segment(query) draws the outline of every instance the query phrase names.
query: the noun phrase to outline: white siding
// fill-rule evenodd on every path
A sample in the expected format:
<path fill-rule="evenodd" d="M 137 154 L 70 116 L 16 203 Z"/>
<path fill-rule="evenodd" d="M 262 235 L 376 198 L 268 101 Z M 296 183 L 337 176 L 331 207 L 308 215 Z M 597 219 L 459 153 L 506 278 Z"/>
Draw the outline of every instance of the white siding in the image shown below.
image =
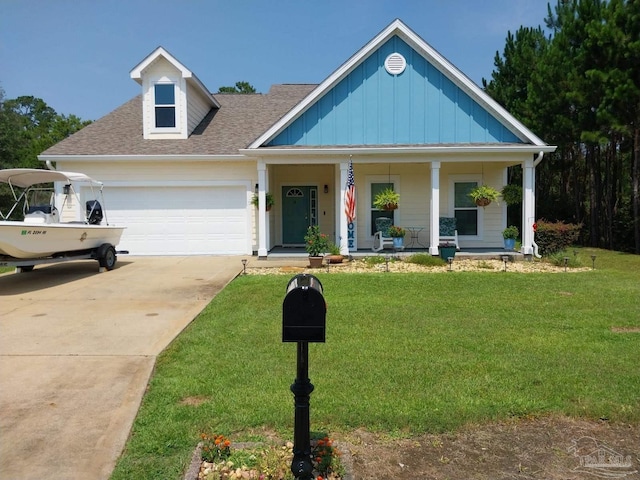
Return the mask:
<path fill-rule="evenodd" d="M 188 135 L 190 135 L 208 113 L 211 107 L 200 91 L 188 85 L 187 86 L 187 103 Z"/>
<path fill-rule="evenodd" d="M 187 103 L 186 81 L 181 77 L 181 73 L 164 58 L 160 58 L 147 68 L 144 73 L 142 86 L 143 92 L 143 117 L 144 139 L 184 139 L 188 137 L 187 120 Z M 176 84 L 176 130 L 164 129 L 161 131 L 155 129 L 155 121 L 154 84 L 158 82 L 170 82 Z"/>

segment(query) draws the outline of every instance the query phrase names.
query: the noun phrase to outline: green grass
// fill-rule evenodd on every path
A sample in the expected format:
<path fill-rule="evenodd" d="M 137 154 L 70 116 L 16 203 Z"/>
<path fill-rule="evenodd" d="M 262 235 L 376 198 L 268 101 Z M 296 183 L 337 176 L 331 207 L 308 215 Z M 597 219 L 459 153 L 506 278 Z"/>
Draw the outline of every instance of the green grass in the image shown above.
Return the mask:
<path fill-rule="evenodd" d="M 579 249 L 583 264 L 591 265 L 590 254 L 596 253 L 596 269 L 580 273 L 533 274 L 470 272 L 439 274 L 368 273 L 364 274 L 316 274 L 322 281 L 328 306 L 326 344 L 310 344 L 309 372 L 315 390 L 311 396 L 311 429 L 336 436 L 360 427 L 397 436 L 450 431 L 469 423 L 482 423 L 506 418 L 553 413 L 623 422 L 640 422 L 640 333 L 612 333 L 611 326 L 640 326 L 640 257 L 599 250 Z M 180 479 L 201 432 L 221 433 L 236 441 L 260 439 L 265 429 L 277 431 L 284 439 L 293 437 L 293 397 L 289 389 L 296 373 L 296 344 L 281 344 L 282 301 L 289 276 L 243 276 L 230 283 L 160 357 L 129 440 L 112 479 Z M 183 401 L 196 396 L 202 403 L 195 405 Z"/>

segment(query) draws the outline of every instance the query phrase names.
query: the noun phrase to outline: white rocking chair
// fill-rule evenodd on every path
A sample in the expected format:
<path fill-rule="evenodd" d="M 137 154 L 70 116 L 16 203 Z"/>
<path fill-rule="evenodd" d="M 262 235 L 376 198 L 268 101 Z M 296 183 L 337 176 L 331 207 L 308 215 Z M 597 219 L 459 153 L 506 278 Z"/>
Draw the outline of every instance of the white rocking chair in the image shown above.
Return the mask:
<path fill-rule="evenodd" d="M 394 247 L 393 238 L 389 236 L 388 231 L 392 224 L 392 219 L 385 217 L 380 217 L 375 219 L 376 231 L 374 235 L 372 250 L 375 252 L 378 252 L 382 250 L 387 246 L 392 248 Z"/>
<path fill-rule="evenodd" d="M 457 252 L 461 250 L 460 249 L 458 237 L 458 233 L 456 227 L 456 217 L 439 217 L 439 242 L 443 243 L 447 242 L 455 244 Z"/>

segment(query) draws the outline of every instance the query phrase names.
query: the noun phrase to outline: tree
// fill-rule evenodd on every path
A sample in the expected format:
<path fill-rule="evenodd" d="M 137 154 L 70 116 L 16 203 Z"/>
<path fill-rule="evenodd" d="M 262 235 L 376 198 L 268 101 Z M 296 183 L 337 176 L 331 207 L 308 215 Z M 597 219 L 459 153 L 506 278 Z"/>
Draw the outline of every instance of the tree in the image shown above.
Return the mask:
<path fill-rule="evenodd" d="M 59 115 L 41 99 L 31 96 L 22 96 L 15 99 L 4 100 L 4 92 L 0 92 L 0 164 L 1 168 L 24 167 L 38 167 L 42 165 L 36 157 L 43 151 L 91 123 L 91 121 L 83 121 L 75 115 Z"/>
<path fill-rule="evenodd" d="M 247 82 L 243 81 L 238 81 L 233 87 L 229 86 L 224 86 L 220 87 L 218 93 L 232 93 L 249 94 L 256 93 L 256 89 L 252 85 Z"/>
<path fill-rule="evenodd" d="M 640 1 L 632 0 L 558 0 L 555 8 L 548 4 L 548 15 L 544 23 L 551 34 L 547 40 L 540 30 L 522 28 L 514 35 L 508 33 L 503 57 L 497 56 L 491 82 L 483 81 L 486 90 L 541 137 L 559 148 L 537 168 L 538 208 L 539 217 L 585 224 L 583 242 L 595 246 L 640 252 L 640 68 Z"/>
<path fill-rule="evenodd" d="M 37 168 L 43 165 L 36 157 L 43 151 L 91 123 L 91 121 L 83 121 L 75 115 L 66 116 L 58 114 L 41 99 L 30 96 L 26 96 L 5 100 L 4 92 L 0 87 L 0 168 Z M 5 212 L 7 206 L 13 204 L 9 188 L 5 185 L 0 185 L 0 210 Z"/>

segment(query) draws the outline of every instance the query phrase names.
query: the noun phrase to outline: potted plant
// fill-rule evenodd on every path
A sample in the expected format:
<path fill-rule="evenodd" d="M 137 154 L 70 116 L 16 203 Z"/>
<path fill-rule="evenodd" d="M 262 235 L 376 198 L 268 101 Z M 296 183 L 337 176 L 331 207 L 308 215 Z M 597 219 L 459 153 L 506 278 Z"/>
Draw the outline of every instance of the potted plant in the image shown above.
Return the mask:
<path fill-rule="evenodd" d="M 394 248 L 403 248 L 403 243 L 404 237 L 406 234 L 406 230 L 403 228 L 398 226 L 392 225 L 388 230 L 388 235 L 393 238 Z"/>
<path fill-rule="evenodd" d="M 514 250 L 516 240 L 519 234 L 519 229 L 515 226 L 511 225 L 504 229 L 502 233 L 504 241 L 504 248 L 507 250 Z"/>
<path fill-rule="evenodd" d="M 496 201 L 501 193 L 492 187 L 483 184 L 474 188 L 469 192 L 469 196 L 473 199 L 476 205 L 484 207 L 488 205 L 493 201 Z"/>
<path fill-rule="evenodd" d="M 320 229 L 318 225 L 308 226 L 307 233 L 304 238 L 306 251 L 309 255 L 309 259 L 311 268 L 318 268 L 322 267 L 323 254 L 329 250 L 329 243 L 328 236 L 320 232 Z"/>
<path fill-rule="evenodd" d="M 507 205 L 516 205 L 522 203 L 522 199 L 523 191 L 521 186 L 516 184 L 508 184 L 503 187 L 501 192 L 501 196 Z"/>
<path fill-rule="evenodd" d="M 266 207 L 266 211 L 269 211 L 271 209 L 275 202 L 273 194 L 267 192 L 265 195 Z M 254 194 L 253 198 L 252 196 L 251 204 L 258 208 L 259 204 L 259 198 L 258 194 Z"/>
<path fill-rule="evenodd" d="M 387 187 L 376 195 L 373 203 L 374 207 L 380 210 L 394 210 L 398 208 L 399 200 L 400 195 L 394 191 L 392 187 Z"/>
<path fill-rule="evenodd" d="M 455 243 L 448 242 L 444 242 L 439 244 L 438 249 L 439 247 L 439 255 L 442 260 L 446 261 L 450 258 L 454 258 L 456 251 L 456 247 Z"/>
<path fill-rule="evenodd" d="M 340 251 L 340 247 L 334 243 L 330 241 L 328 248 L 329 256 L 328 254 L 329 263 L 333 264 L 337 264 L 342 263 L 344 258 Z"/>

